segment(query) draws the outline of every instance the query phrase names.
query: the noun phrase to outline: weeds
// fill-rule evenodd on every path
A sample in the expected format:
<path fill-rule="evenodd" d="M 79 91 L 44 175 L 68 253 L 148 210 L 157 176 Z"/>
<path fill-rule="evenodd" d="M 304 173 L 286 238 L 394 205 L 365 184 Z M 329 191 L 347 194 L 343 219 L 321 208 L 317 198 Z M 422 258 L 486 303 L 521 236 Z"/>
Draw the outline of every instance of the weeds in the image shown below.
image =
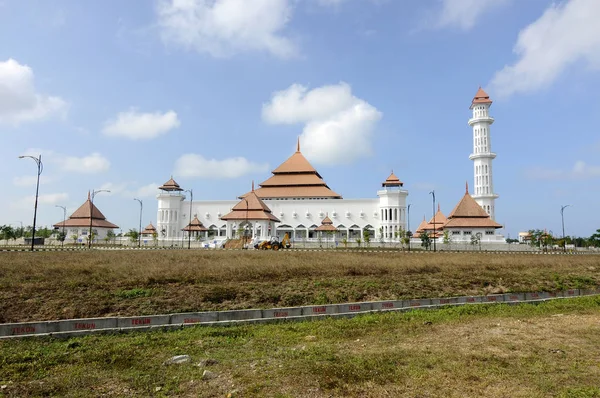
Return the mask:
<path fill-rule="evenodd" d="M 312 322 L 222 327 L 192 327 L 176 331 L 86 336 L 67 340 L 39 339 L 0 341 L 0 385 L 4 386 L 0 393 L 9 396 L 212 396 L 277 397 L 425 397 L 429 396 L 460 397 L 532 397 L 589 398 L 600 397 L 598 358 L 600 354 L 600 297 L 582 297 L 574 299 L 551 301 L 539 304 L 447 307 L 439 310 L 373 314 L 347 319 L 326 319 Z M 201 376 L 206 367 L 194 366 L 204 357 L 219 361 L 207 368 L 218 376 L 213 380 L 203 381 Z M 175 366 L 161 365 L 165 360 L 177 354 L 191 355 L 192 362 Z"/>
<path fill-rule="evenodd" d="M 189 251 L 129 252 L 92 251 L 72 252 L 0 253 L 0 323 L 81 317 L 141 315 L 163 313 L 257 308 L 336 303 L 350 301 L 382 300 L 488 294 L 508 292 L 565 290 L 571 288 L 590 288 L 600 284 L 600 256 L 547 256 L 468 253 L 405 253 L 389 251 L 382 253 L 340 252 Z"/>

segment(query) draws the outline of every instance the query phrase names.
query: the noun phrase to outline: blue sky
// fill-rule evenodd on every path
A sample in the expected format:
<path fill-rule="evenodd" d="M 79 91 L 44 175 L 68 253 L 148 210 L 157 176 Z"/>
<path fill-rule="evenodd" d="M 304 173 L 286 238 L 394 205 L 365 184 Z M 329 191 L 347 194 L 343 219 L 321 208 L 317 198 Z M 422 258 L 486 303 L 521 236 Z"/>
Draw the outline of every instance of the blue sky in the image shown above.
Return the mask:
<path fill-rule="evenodd" d="M 506 226 L 505 235 L 533 228 L 545 228 L 561 235 L 560 206 L 572 204 L 565 212 L 566 234 L 589 236 L 600 226 L 597 205 L 600 192 L 600 135 L 596 116 L 600 113 L 600 2 L 593 0 L 548 1 L 544 0 L 441 0 L 419 1 L 363 0 L 145 0 L 89 2 L 0 0 L 0 155 L 4 161 L 1 170 L 0 224 L 31 225 L 36 164 L 30 159 L 18 159 L 19 154 L 42 154 L 45 167 L 40 185 L 39 226 L 62 221 L 62 210 L 55 205 L 67 206 L 69 214 L 85 201 L 89 189 L 111 189 L 96 196 L 96 203 L 109 220 L 126 229 L 137 227 L 139 208 L 134 196 L 144 201 L 143 225 L 156 221 L 156 187 L 173 176 L 185 188 L 193 188 L 195 199 L 232 199 L 250 189 L 251 181 L 261 182 L 294 151 L 298 135 L 304 152 L 332 189 L 348 198 L 372 198 L 392 168 L 408 189 L 413 229 L 425 215 L 431 218 L 431 189 L 447 215 L 464 194 L 465 181 L 472 185 L 470 102 L 480 85 L 492 96 L 492 150 L 498 154 L 494 164 L 497 221 Z"/>

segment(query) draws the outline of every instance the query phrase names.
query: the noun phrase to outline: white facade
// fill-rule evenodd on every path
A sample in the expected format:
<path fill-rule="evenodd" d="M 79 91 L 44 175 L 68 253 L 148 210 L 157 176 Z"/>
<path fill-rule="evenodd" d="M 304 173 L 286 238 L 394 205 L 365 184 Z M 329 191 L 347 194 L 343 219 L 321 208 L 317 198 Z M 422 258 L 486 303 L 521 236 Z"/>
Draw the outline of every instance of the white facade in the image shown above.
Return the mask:
<path fill-rule="evenodd" d="M 406 204 L 407 190 L 395 188 L 385 188 L 377 192 L 379 198 L 367 199 L 264 199 L 263 201 L 281 222 L 275 224 L 275 231 L 257 227 L 261 224 L 249 222 L 253 237 L 265 238 L 276 235 L 281 240 L 286 232 L 295 241 L 313 241 L 318 239 L 318 233 L 314 231 L 327 215 L 339 231 L 335 235 L 335 239 L 339 241 L 345 238 L 350 241 L 359 238 L 363 239 L 363 231 L 370 230 L 372 242 L 379 241 L 382 237 L 387 241 L 398 240 L 395 233 L 402 229 L 407 229 Z M 162 192 L 156 196 L 158 200 L 157 229 L 160 239 L 173 240 L 182 239 L 188 233 L 181 231 L 190 221 L 190 204 L 182 193 Z M 223 200 L 221 201 L 193 201 L 191 208 L 191 216 L 197 215 L 206 228 L 212 230 L 211 236 L 234 237 L 239 227 L 243 227 L 244 220 L 238 225 L 233 223 L 227 228 L 227 222 L 219 218 L 229 213 L 240 200 Z"/>
<path fill-rule="evenodd" d="M 476 244 L 473 242 L 488 243 L 505 243 L 505 239 L 503 235 L 497 233 L 496 228 L 454 228 L 450 227 L 443 230 L 448 232 L 448 239 L 450 244 Z M 437 239 L 437 243 L 445 241 L 444 240 L 443 236 Z"/>
<path fill-rule="evenodd" d="M 65 243 L 88 243 L 89 227 L 75 227 L 65 227 L 64 229 L 66 237 L 65 239 Z M 92 227 L 92 234 L 94 243 L 101 243 L 105 241 L 107 237 L 108 231 L 113 230 L 114 233 L 114 229 L 108 228 Z M 62 232 L 62 227 L 58 229 L 58 232 Z"/>
<path fill-rule="evenodd" d="M 479 205 L 489 214 L 491 219 L 495 221 L 495 199 L 500 196 L 494 193 L 492 160 L 497 156 L 492 151 L 490 127 L 495 120 L 489 116 L 489 108 L 491 105 L 491 101 L 488 103 L 474 103 L 472 106 L 473 116 L 467 123 L 473 128 L 473 152 L 469 157 L 474 163 L 474 188 L 472 196 Z"/>

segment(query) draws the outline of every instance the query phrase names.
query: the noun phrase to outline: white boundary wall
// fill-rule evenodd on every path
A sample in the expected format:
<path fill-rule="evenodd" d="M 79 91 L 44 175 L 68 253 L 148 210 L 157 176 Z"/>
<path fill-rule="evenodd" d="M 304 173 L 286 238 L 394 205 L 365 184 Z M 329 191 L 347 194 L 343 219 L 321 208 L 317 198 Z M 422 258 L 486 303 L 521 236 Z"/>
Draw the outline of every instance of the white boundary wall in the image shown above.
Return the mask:
<path fill-rule="evenodd" d="M 431 309 L 454 305 L 506 303 L 532 303 L 555 299 L 583 296 L 600 295 L 600 286 L 593 289 L 572 289 L 556 292 L 509 293 L 496 295 L 451 297 L 446 298 L 394 300 L 281 308 L 183 313 L 145 316 L 115 317 L 58 320 L 33 322 L 0 324 L 0 339 L 18 338 L 36 336 L 71 337 L 101 332 L 149 331 L 159 328 L 179 328 L 192 325 L 201 325 L 208 326 L 274 322 L 282 320 L 299 321 L 317 319 L 325 317 L 350 317 L 354 315 L 384 311 L 405 311 L 421 308 Z"/>

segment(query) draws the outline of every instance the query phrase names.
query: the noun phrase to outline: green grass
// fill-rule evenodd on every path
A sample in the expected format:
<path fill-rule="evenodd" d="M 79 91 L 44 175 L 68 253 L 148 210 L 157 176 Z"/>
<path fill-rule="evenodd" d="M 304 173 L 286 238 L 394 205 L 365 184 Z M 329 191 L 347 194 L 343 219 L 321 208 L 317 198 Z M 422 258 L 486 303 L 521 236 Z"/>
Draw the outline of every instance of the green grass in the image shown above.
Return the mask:
<path fill-rule="evenodd" d="M 574 299 L 549 301 L 538 305 L 473 305 L 404 313 L 383 313 L 360 316 L 350 319 L 328 319 L 310 322 L 226 327 L 190 327 L 178 331 L 86 336 L 67 340 L 39 339 L 0 341 L 0 385 L 5 385 L 0 396 L 177 396 L 224 397 L 233 391 L 244 397 L 322 397 L 339 396 L 362 397 L 570 397 L 600 397 L 600 297 L 582 297 Z M 164 360 L 181 353 L 192 356 L 192 363 L 164 366 Z M 203 381 L 200 376 L 205 368 L 219 375 L 216 379 Z M 195 366 L 201 359 L 216 359 L 219 363 L 208 367 Z"/>

